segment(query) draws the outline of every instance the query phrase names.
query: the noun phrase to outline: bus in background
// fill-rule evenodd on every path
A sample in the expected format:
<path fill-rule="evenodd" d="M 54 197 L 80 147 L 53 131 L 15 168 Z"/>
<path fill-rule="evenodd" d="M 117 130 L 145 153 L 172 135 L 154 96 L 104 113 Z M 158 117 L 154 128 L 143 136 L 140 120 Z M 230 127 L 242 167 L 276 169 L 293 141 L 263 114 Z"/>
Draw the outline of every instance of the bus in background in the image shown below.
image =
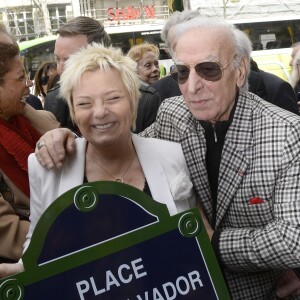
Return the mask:
<path fill-rule="evenodd" d="M 284 48 L 289 48 L 296 42 L 300 41 L 300 15 L 290 15 L 292 16 L 276 17 L 267 17 L 263 18 L 251 19 L 229 20 L 229 22 L 235 24 L 238 28 L 246 33 L 250 38 L 253 45 L 253 50 L 264 50 Z"/>
<path fill-rule="evenodd" d="M 253 57 L 261 69 L 272 73 L 286 80 L 287 80 L 291 70 L 289 65 L 291 46 L 296 42 L 300 41 L 300 16 L 294 16 L 289 18 L 267 18 L 255 20 L 231 20 L 237 27 L 245 32 L 251 39 L 253 46 Z M 170 67 L 173 63 L 168 54 L 160 36 L 163 23 L 149 24 L 116 26 L 107 26 L 105 29 L 111 37 L 113 46 L 122 48 L 123 52 L 127 53 L 131 46 L 145 42 L 154 43 L 160 50 L 160 63 L 166 70 L 168 74 Z M 54 60 L 55 58 L 53 53 L 56 36 L 50 36 L 19 43 L 21 52 L 26 70 L 30 73 L 30 78 L 33 78 L 38 67 L 44 60 Z"/>
<path fill-rule="evenodd" d="M 39 66 L 45 61 L 55 61 L 54 50 L 56 36 L 47 36 L 19 43 L 20 53 L 23 63 L 28 74 L 31 80 L 33 79 L 36 72 Z"/>
<path fill-rule="evenodd" d="M 253 47 L 252 57 L 257 63 L 259 68 L 263 70 L 274 74 L 287 81 L 288 81 L 291 70 L 289 63 L 291 58 L 291 48 L 293 44 L 300 41 L 300 15 L 294 15 L 292 16 L 276 17 L 271 17 L 252 19 L 231 20 L 230 22 L 243 31 L 250 37 Z"/>

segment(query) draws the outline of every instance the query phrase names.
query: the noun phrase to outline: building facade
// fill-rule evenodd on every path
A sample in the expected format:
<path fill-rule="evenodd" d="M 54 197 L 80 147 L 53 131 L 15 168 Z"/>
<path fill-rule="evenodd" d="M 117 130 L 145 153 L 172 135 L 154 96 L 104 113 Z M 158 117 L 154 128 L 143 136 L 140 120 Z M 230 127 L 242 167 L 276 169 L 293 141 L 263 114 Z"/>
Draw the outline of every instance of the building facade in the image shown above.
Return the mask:
<path fill-rule="evenodd" d="M 242 19 L 262 18 L 271 17 L 281 17 L 295 15 L 300 15 L 300 1 L 294 0 L 249 0 L 226 0 L 228 1 L 220 0 L 188 0 L 187 6 L 193 10 L 199 10 L 200 14 L 211 16 L 216 16 L 223 17 L 229 20 Z"/>
<path fill-rule="evenodd" d="M 163 24 L 170 14 L 170 10 L 168 4 L 169 0 L 133 0 L 129 1 L 125 0 L 9 0 L 0 0 L 0 21 L 4 23 L 8 31 L 18 39 L 18 41 L 28 40 L 46 35 L 50 32 L 54 33 L 57 29 L 69 19 L 81 15 L 91 17 L 103 23 L 106 28 L 111 28 L 111 31 L 120 31 L 120 27 L 128 27 L 128 30 L 138 25 L 145 29 L 148 25 L 153 28 L 159 24 Z M 47 31 L 47 19 L 49 22 L 50 31 Z M 43 8 L 43 3 L 47 9 L 47 14 Z"/>

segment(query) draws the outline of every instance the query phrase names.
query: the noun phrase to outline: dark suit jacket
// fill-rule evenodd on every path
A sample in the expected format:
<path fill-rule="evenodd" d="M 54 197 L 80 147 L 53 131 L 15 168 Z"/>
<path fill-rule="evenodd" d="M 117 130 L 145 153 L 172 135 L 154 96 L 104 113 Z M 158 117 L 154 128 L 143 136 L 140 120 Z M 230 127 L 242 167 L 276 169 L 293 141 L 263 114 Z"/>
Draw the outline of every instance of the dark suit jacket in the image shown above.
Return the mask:
<path fill-rule="evenodd" d="M 261 74 L 266 88 L 267 94 L 267 101 L 282 108 L 299 115 L 298 105 L 297 104 L 297 99 L 294 90 L 290 84 L 279 77 L 273 74 L 260 70 L 259 69 L 259 74 Z"/>
<path fill-rule="evenodd" d="M 161 99 L 160 96 L 155 89 L 151 86 L 141 83 L 140 87 L 139 89 L 141 93 L 141 97 L 140 97 L 137 111 L 136 128 L 134 132 L 139 133 L 149 126 L 154 122 L 156 118 L 157 112 L 161 103 Z"/>
<path fill-rule="evenodd" d="M 43 110 L 43 107 L 41 102 L 39 98 L 36 96 L 32 94 L 29 94 L 29 95 L 26 100 L 27 103 L 37 110 Z"/>
<path fill-rule="evenodd" d="M 69 108 L 66 100 L 60 97 L 59 93 L 60 89 L 60 86 L 57 86 L 48 91 L 48 92 L 46 96 L 44 107 L 44 109 L 53 113 L 58 121 L 60 122 L 61 126 L 62 127 L 66 127 L 72 130 L 77 130 L 77 128 L 72 122 L 70 116 Z"/>
<path fill-rule="evenodd" d="M 266 89 L 262 75 L 258 72 L 252 71 L 251 69 L 248 79 L 249 89 L 248 87 L 249 92 L 251 92 L 257 95 L 263 99 L 268 101 L 267 97 L 267 93 Z"/>
<path fill-rule="evenodd" d="M 300 82 L 298 82 L 294 89 L 294 93 L 295 91 L 297 101 L 300 101 Z"/>
<path fill-rule="evenodd" d="M 171 76 L 166 76 L 152 84 L 152 86 L 156 89 L 160 96 L 161 100 L 162 101 L 168 98 L 181 95 L 181 92 L 177 83 L 173 80 Z"/>

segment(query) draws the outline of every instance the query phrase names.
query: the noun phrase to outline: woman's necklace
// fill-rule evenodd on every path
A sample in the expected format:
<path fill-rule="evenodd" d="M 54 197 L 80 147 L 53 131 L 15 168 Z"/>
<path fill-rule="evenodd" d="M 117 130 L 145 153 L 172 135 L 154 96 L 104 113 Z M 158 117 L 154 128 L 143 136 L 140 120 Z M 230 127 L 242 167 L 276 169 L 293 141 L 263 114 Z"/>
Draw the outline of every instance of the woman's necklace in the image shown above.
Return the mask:
<path fill-rule="evenodd" d="M 112 174 L 105 168 L 99 163 L 95 160 L 92 159 L 89 155 L 88 153 L 87 155 L 91 161 L 93 161 L 102 169 L 112 178 L 114 179 L 114 181 L 123 183 L 128 171 L 134 160 L 135 156 L 133 153 L 133 156 L 128 165 L 122 176 L 118 177 L 117 177 Z"/>

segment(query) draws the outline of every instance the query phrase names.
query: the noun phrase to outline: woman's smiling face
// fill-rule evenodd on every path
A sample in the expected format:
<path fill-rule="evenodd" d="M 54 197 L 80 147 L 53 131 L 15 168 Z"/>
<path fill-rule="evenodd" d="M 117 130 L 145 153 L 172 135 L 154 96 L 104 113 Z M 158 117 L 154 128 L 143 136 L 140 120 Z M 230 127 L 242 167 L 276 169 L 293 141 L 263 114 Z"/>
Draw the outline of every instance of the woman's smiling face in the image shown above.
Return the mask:
<path fill-rule="evenodd" d="M 85 139 L 95 146 L 106 147 L 117 146 L 123 139 L 127 139 L 131 134 L 131 128 L 133 116 L 128 93 L 118 71 L 114 69 L 106 71 L 88 71 L 83 74 L 79 83 L 74 87 L 72 92 L 74 116 L 77 125 Z"/>
<path fill-rule="evenodd" d="M 32 82 L 29 80 L 27 78 L 23 64 L 21 60 L 20 56 L 16 56 L 12 61 L 10 71 L 6 73 L 3 77 L 3 83 L 0 87 L 0 117 L 8 120 L 13 116 L 23 114 L 26 103 L 26 98 L 28 97 L 30 92 L 29 87 L 32 86 Z"/>
<path fill-rule="evenodd" d="M 138 62 L 138 73 L 140 77 L 141 80 L 146 83 L 151 84 L 159 80 L 160 74 L 159 64 L 158 60 L 156 56 L 153 52 L 149 51 L 148 50 Z"/>

